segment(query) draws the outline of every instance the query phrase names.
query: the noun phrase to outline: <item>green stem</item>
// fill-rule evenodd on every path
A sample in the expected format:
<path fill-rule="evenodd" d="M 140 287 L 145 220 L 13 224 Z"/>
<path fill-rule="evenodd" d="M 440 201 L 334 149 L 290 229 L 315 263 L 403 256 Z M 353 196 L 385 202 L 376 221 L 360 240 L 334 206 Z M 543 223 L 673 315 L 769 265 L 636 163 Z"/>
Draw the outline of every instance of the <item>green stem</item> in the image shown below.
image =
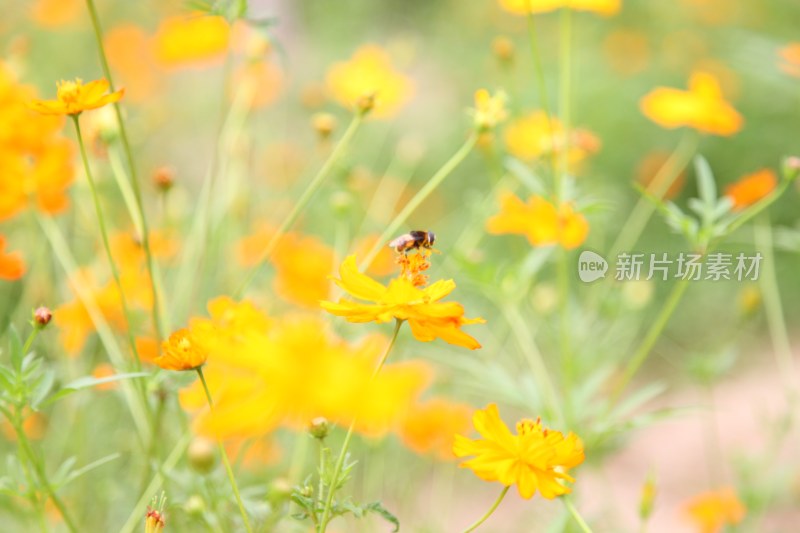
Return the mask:
<path fill-rule="evenodd" d="M 505 486 L 498 497 L 494 502 L 488 511 L 475 522 L 464 530 L 463 533 L 467 533 L 471 532 L 475 530 L 487 520 L 494 512 L 498 507 L 506 495 L 510 488 L 510 486 Z"/>
<path fill-rule="evenodd" d="M 354 418 L 349 427 L 331 477 L 328 493 L 323 511 L 322 517 L 319 523 L 318 533 L 325 533 L 328 524 L 332 518 L 330 515 L 338 481 L 347 453 L 348 448 L 354 432 L 354 427 L 358 419 Z M 379 373 L 386 361 L 394 346 L 403 321 L 396 318 L 395 328 L 392 337 L 388 346 L 370 378 L 371 382 Z"/>
<path fill-rule="evenodd" d="M 692 132 L 687 131 L 674 151 L 655 175 L 648 189 L 655 198 L 660 199 L 664 196 L 685 167 L 690 161 L 697 148 L 698 142 L 698 136 Z M 627 252 L 635 245 L 644 230 L 647 223 L 655 210 L 655 205 L 644 196 L 640 196 L 631 213 L 625 222 L 619 235 L 613 244 L 609 256 L 612 260 L 621 252 Z"/>
<path fill-rule="evenodd" d="M 561 202 L 564 183 L 567 178 L 569 170 L 569 132 L 571 125 L 570 105 L 571 85 L 571 51 L 572 29 L 572 9 L 562 9 L 560 16 L 560 63 L 559 70 L 560 74 L 559 93 L 559 115 L 562 125 L 562 139 L 558 148 L 560 155 L 560 170 L 556 181 L 555 196 L 557 202 Z"/>
<path fill-rule="evenodd" d="M 255 264 L 247 275 L 244 281 L 234 294 L 234 298 L 240 298 L 254 278 L 262 263 L 268 260 L 280 239 L 292 225 L 317 191 L 321 186 L 351 141 L 363 120 L 364 116 L 362 113 L 356 113 L 345 132 L 330 154 L 328 158 L 297 201 L 295 203 L 291 211 L 283 221 L 277 230 L 272 236 Z"/>
<path fill-rule="evenodd" d="M 797 393 L 796 368 L 793 358 L 790 340 L 784 315 L 775 267 L 772 233 L 768 215 L 764 214 L 759 220 L 755 227 L 755 241 L 756 247 L 763 254 L 762 267 L 762 275 L 759 281 L 764 297 L 764 303 L 768 326 L 775 355 L 777 366 L 784 380 L 784 384 L 790 392 Z"/>
<path fill-rule="evenodd" d="M 150 246 L 148 226 L 143 203 L 140 185 L 127 131 L 119 103 L 114 101 L 113 105 L 121 139 L 131 176 L 130 182 L 134 195 L 142 228 L 142 246 L 145 253 L 153 301 L 152 316 L 156 337 L 159 341 L 162 336 L 160 312 L 160 301 L 155 274 L 154 261 Z M 109 66 L 103 44 L 102 31 L 94 0 L 86 0 L 87 7 L 89 12 L 98 49 L 101 65 L 111 91 L 115 90 L 112 74 Z"/>
<path fill-rule="evenodd" d="M 570 498 L 565 495 L 562 499 L 567 509 L 575 520 L 583 533 L 592 533 L 591 529 L 587 523 L 583 518 L 575 507 Z"/>
<path fill-rule="evenodd" d="M 241 514 L 245 528 L 248 533 L 253 531 L 248 518 L 230 462 L 223 444 L 221 440 L 217 439 L 217 442 L 221 456 L 224 465 Z M 196 371 L 198 375 L 205 393 L 210 408 L 213 412 L 214 407 L 213 400 L 206 382 L 202 367 L 196 367 Z"/>
<path fill-rule="evenodd" d="M 660 336 L 669 320 L 675 311 L 689 285 L 689 281 L 685 279 L 677 281 L 662 308 L 658 316 L 649 329 L 641 343 L 626 367 L 624 371 L 621 379 L 615 389 L 613 395 L 614 400 L 618 399 L 621 394 L 645 361 L 649 355 L 657 340 Z"/>
<path fill-rule="evenodd" d="M 40 326 L 34 325 L 31 332 L 25 342 L 22 349 L 22 356 L 24 357 L 29 351 L 31 347 L 41 328 Z"/>
<path fill-rule="evenodd" d="M 394 235 L 410 216 L 442 183 L 465 158 L 476 144 L 478 136 L 473 132 L 459 149 L 431 178 L 404 207 L 401 211 L 389 224 L 363 259 L 359 263 L 358 270 L 364 270 L 371 264 L 381 249 Z"/>
<path fill-rule="evenodd" d="M 31 446 L 28 440 L 21 422 L 17 416 L 13 423 L 21 447 L 27 456 L 38 478 L 41 485 L 50 498 L 61 515 L 69 531 L 76 533 L 79 531 L 72 519 L 67 512 L 66 508 L 61 500 L 56 494 L 48 479 L 43 467 Z"/>
<path fill-rule="evenodd" d="M 101 235 L 102 240 L 114 281 L 118 290 L 121 304 L 126 323 L 127 336 L 135 361 L 135 367 L 138 372 L 141 368 L 141 363 L 132 329 L 132 323 L 130 312 L 121 282 L 119 271 L 112 255 L 105 221 L 100 204 L 99 197 L 90 167 L 80 126 L 78 115 L 71 115 L 75 128 L 83 164 L 90 189 Z"/>
<path fill-rule="evenodd" d="M 537 85 L 543 110 L 545 111 L 553 148 L 557 147 L 557 142 L 550 104 L 539 50 L 534 16 L 531 9 L 531 0 L 528 0 L 528 8 L 527 25 L 531 50 L 533 58 Z M 554 149 L 550 160 L 554 183 L 554 191 L 558 191 L 559 186 L 558 179 L 558 171 L 556 161 L 556 153 Z"/>

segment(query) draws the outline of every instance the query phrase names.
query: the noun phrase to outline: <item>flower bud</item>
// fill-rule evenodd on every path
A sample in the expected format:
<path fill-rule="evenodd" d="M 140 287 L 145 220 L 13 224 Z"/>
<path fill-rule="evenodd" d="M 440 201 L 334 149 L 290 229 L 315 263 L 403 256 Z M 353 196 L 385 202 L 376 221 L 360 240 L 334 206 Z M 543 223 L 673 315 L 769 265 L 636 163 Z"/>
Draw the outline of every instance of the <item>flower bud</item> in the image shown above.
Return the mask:
<path fill-rule="evenodd" d="M 794 156 L 784 158 L 782 167 L 784 179 L 793 180 L 800 176 L 800 157 Z"/>
<path fill-rule="evenodd" d="M 308 429 L 310 434 L 316 439 L 322 440 L 328 436 L 330 429 L 330 425 L 327 419 L 323 417 L 317 417 L 312 420 L 310 424 Z"/>
<path fill-rule="evenodd" d="M 646 522 L 652 514 L 657 493 L 655 475 L 651 472 L 646 479 L 642 489 L 639 507 L 639 515 L 642 522 Z"/>
<path fill-rule="evenodd" d="M 356 103 L 356 107 L 360 115 L 366 115 L 374 108 L 375 104 L 376 97 L 374 93 L 361 96 Z"/>
<path fill-rule="evenodd" d="M 175 172 L 172 167 L 162 166 L 155 170 L 152 178 L 153 182 L 159 191 L 165 193 L 169 191 L 173 187 L 175 179 Z"/>
<path fill-rule="evenodd" d="M 508 37 L 500 35 L 494 38 L 492 42 L 492 52 L 500 63 L 505 65 L 509 64 L 513 61 L 515 54 L 515 47 L 512 41 Z"/>
<path fill-rule="evenodd" d="M 50 309 L 41 305 L 40 307 L 35 310 L 33 314 L 33 319 L 34 323 L 37 328 L 41 329 L 48 325 L 52 319 L 52 313 Z"/>
<path fill-rule="evenodd" d="M 190 443 L 187 454 L 189 462 L 192 468 L 201 473 L 208 473 L 214 468 L 216 461 L 215 447 L 212 441 L 203 437 L 196 437 Z"/>
<path fill-rule="evenodd" d="M 204 499 L 199 494 L 194 494 L 187 499 L 183 506 L 185 512 L 190 515 L 201 516 L 206 510 L 206 505 Z"/>
<path fill-rule="evenodd" d="M 312 118 L 312 126 L 322 140 L 328 139 L 338 123 L 332 114 L 320 112 L 313 115 Z"/>
<path fill-rule="evenodd" d="M 267 500 L 273 504 L 279 504 L 285 502 L 291 497 L 292 491 L 292 485 L 286 478 L 276 478 L 269 484 L 267 492 Z"/>

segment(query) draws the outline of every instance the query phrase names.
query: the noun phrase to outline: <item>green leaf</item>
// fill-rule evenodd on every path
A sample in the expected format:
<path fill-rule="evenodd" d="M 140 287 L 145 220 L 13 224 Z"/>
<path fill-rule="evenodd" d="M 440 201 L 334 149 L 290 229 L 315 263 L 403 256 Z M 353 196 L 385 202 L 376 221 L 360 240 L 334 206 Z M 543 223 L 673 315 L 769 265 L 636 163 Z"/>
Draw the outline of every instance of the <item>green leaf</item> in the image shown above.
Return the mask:
<path fill-rule="evenodd" d="M 96 378 L 92 376 L 85 376 L 77 379 L 66 385 L 57 392 L 41 404 L 48 405 L 61 399 L 75 392 L 101 384 L 125 380 L 126 379 L 133 379 L 147 377 L 151 374 L 143 372 L 116 374 L 112 376 L 101 378 Z"/>
<path fill-rule="evenodd" d="M 123 455 L 120 453 L 113 453 L 97 460 L 69 473 L 69 474 L 59 486 L 64 486 L 85 474 L 97 468 L 117 459 Z"/>
<path fill-rule="evenodd" d="M 715 180 L 713 173 L 706 159 L 699 155 L 695 157 L 694 163 L 697 176 L 699 196 L 702 202 L 708 209 L 709 214 L 713 209 L 717 202 L 717 194 Z"/>
<path fill-rule="evenodd" d="M 12 367 L 17 373 L 21 372 L 22 365 L 22 361 L 24 357 L 23 350 L 23 345 L 16 327 L 12 325 L 8 330 Z"/>
<path fill-rule="evenodd" d="M 31 394 L 30 405 L 33 410 L 38 410 L 38 407 L 50 391 L 55 380 L 55 372 L 51 369 L 45 369 L 43 373 Z"/>
<path fill-rule="evenodd" d="M 375 513 L 379 515 L 385 519 L 385 520 L 394 525 L 393 533 L 399 532 L 400 527 L 400 523 L 397 517 L 396 517 L 390 512 L 384 508 L 380 502 L 374 502 L 367 505 L 363 508 L 365 511 Z"/>

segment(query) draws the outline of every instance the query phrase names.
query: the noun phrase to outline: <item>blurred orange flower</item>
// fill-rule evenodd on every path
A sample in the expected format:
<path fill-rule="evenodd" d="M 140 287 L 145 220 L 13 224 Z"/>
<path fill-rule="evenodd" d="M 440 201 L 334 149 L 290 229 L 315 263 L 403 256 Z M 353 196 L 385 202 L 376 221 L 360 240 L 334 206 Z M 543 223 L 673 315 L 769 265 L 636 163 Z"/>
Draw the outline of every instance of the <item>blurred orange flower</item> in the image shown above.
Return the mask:
<path fill-rule="evenodd" d="M 76 356 L 83 347 L 89 335 L 95 331 L 95 325 L 89 312 L 80 299 L 77 298 L 56 308 L 54 312 L 55 321 L 60 331 L 60 341 L 67 354 L 72 357 Z M 118 291 L 114 283 L 110 282 L 102 286 L 97 286 L 89 275 L 82 273 L 73 281 L 82 285 L 90 294 L 103 317 L 111 326 L 120 331 L 125 331 L 126 323 Z"/>
<path fill-rule="evenodd" d="M 262 59 L 255 61 L 248 61 L 238 69 L 233 78 L 232 85 L 238 89 L 230 92 L 233 99 L 240 90 L 245 95 L 248 106 L 253 109 L 263 108 L 275 102 L 280 95 L 284 81 L 284 77 L 280 68 L 272 61 Z"/>
<path fill-rule="evenodd" d="M 387 338 L 371 336 L 356 344 L 347 343 L 331 333 L 322 319 L 316 316 L 292 316 L 273 319 L 247 302 L 237 303 L 228 298 L 219 298 L 209 302 L 210 319 L 192 319 L 190 326 L 191 333 L 203 339 L 203 348 L 208 351 L 208 360 L 204 370 L 215 404 L 214 412 L 207 411 L 203 389 L 198 382 L 181 392 L 180 400 L 183 407 L 197 412 L 196 429 L 204 435 L 223 438 L 240 437 L 259 437 L 281 425 L 304 431 L 312 419 L 322 416 L 335 423 L 346 425 L 357 419 L 356 431 L 370 435 L 382 435 L 395 426 L 431 379 L 431 369 L 422 361 L 412 361 L 385 365 L 379 375 L 372 379 L 373 369 L 386 348 Z"/>
<path fill-rule="evenodd" d="M 14 75 L 4 64 L 0 63 L 0 220 L 11 218 L 33 203 L 41 210 L 50 214 L 58 213 L 68 206 L 67 190 L 74 178 L 73 157 L 73 142 L 60 134 L 64 122 L 62 117 L 41 115 L 30 110 L 28 104 L 36 95 L 33 88 L 18 83 Z"/>
<path fill-rule="evenodd" d="M 396 270 L 396 263 L 394 255 L 391 249 L 387 246 L 381 246 L 380 250 L 373 261 L 366 269 L 366 273 L 378 277 L 388 276 Z M 365 257 L 381 236 L 377 234 L 370 234 L 356 242 L 353 253 L 355 256 Z"/>
<path fill-rule="evenodd" d="M 8 281 L 18 280 L 24 275 L 26 268 L 21 252 L 5 252 L 6 240 L 4 236 L 0 235 L 0 279 Z"/>
<path fill-rule="evenodd" d="M 84 6 L 82 0 L 36 0 L 30 4 L 30 16 L 32 20 L 41 26 L 48 28 L 52 28 L 66 25 L 77 20 Z"/>
<path fill-rule="evenodd" d="M 126 23 L 112 28 L 105 33 L 103 42 L 110 67 L 117 73 L 118 79 L 126 89 L 126 101 L 137 103 L 143 103 L 154 94 L 159 84 L 159 80 L 153 58 L 153 48 L 150 36 L 140 27 L 134 24 Z"/>
<path fill-rule="evenodd" d="M 387 118 L 395 115 L 410 98 L 414 88 L 410 79 L 394 70 L 388 53 L 376 45 L 364 45 L 357 50 L 349 61 L 337 63 L 329 68 L 326 78 L 327 85 L 332 96 L 348 109 L 356 109 L 362 99 L 375 97 L 375 103 L 370 115 L 381 118 Z"/>
<path fill-rule="evenodd" d="M 77 115 L 85 111 L 95 109 L 120 100 L 124 94 L 124 88 L 106 95 L 109 88 L 108 80 L 103 79 L 91 81 L 84 85 L 79 77 L 72 81 L 60 81 L 57 85 L 57 100 L 34 100 L 29 104 L 32 109 L 44 114 L 57 115 Z"/>
<path fill-rule="evenodd" d="M 334 315 L 345 317 L 349 322 L 361 323 L 374 321 L 380 323 L 388 322 L 394 319 L 409 322 L 412 333 L 417 340 L 425 342 L 440 338 L 446 342 L 472 349 L 482 347 L 475 339 L 461 330 L 461 326 L 485 322 L 482 318 L 472 319 L 465 318 L 463 306 L 455 302 L 440 302 L 440 300 L 452 292 L 456 286 L 453 280 L 440 280 L 427 287 L 422 288 L 415 286 L 414 280 L 402 275 L 390 281 L 388 287 L 358 271 L 354 255 L 347 257 L 340 267 L 340 279 L 334 279 L 335 283 L 353 297 L 374 303 L 364 304 L 349 300 L 340 299 L 338 303 L 327 301 L 320 302 L 323 308 Z"/>
<path fill-rule="evenodd" d="M 275 266 L 276 272 L 274 283 L 275 290 L 280 296 L 295 304 L 312 309 L 318 309 L 319 301 L 328 297 L 330 292 L 330 282 L 329 277 L 333 269 L 334 254 L 333 250 L 318 238 L 310 236 L 304 236 L 294 233 L 288 233 L 279 240 L 271 259 Z"/>
<path fill-rule="evenodd" d="M 739 211 L 757 202 L 770 194 L 777 186 L 778 180 L 774 172 L 769 169 L 763 169 L 754 173 L 745 176 L 738 181 L 727 186 L 725 190 L 725 195 L 731 199 L 734 211 Z"/>
<path fill-rule="evenodd" d="M 719 489 L 701 493 L 692 498 L 685 506 L 685 511 L 700 533 L 716 533 L 722 530 L 724 525 L 736 525 L 742 521 L 746 513 L 746 509 L 732 487 L 725 487 Z"/>
<path fill-rule="evenodd" d="M 43 437 L 47 426 L 47 420 L 43 413 L 39 412 L 35 412 L 26 406 L 22 412 L 23 421 L 22 428 L 27 438 L 34 440 L 38 440 Z M 14 428 L 10 421 L 4 416 L 0 422 L 0 432 L 10 441 L 16 441 L 18 437 Z"/>
<path fill-rule="evenodd" d="M 639 162 L 636 169 L 636 180 L 643 186 L 652 192 L 652 188 L 654 180 L 660 173 L 669 175 L 673 175 L 675 169 L 666 168 L 670 165 L 671 153 L 660 150 L 655 150 L 645 155 Z M 685 170 L 681 170 L 664 195 L 664 198 L 668 200 L 677 196 L 684 186 L 686 179 L 686 174 Z"/>
<path fill-rule="evenodd" d="M 403 443 L 417 454 L 432 454 L 437 458 L 443 460 L 453 459 L 452 446 L 454 434 L 468 432 L 470 423 L 471 407 L 442 398 L 435 398 L 421 403 L 414 404 L 401 421 L 397 431 Z"/>
<path fill-rule="evenodd" d="M 513 434 L 501 419 L 496 404 L 489 404 L 485 409 L 475 411 L 472 422 L 482 438 L 474 440 L 456 434 L 453 451 L 457 457 L 475 456 L 458 465 L 464 468 L 469 468 L 481 479 L 491 482 L 497 481 L 506 486 L 516 485 L 520 496 L 528 500 L 538 491 L 547 500 L 572 492 L 564 481 L 575 482 L 567 472 L 584 461 L 583 443 L 572 431 L 565 436 L 560 432 L 544 428 L 539 420 L 522 419 L 516 425 L 517 435 Z"/>
<path fill-rule="evenodd" d="M 96 379 L 101 379 L 114 376 L 116 373 L 112 365 L 108 363 L 100 363 L 92 370 L 92 377 Z M 97 390 L 113 390 L 117 388 L 118 384 L 117 382 L 107 382 L 96 385 Z"/>
<path fill-rule="evenodd" d="M 505 130 L 505 141 L 509 152 L 519 159 L 528 161 L 547 156 L 551 157 L 562 152 L 566 133 L 562 124 L 559 120 L 553 117 L 549 121 L 545 111 L 537 110 L 515 120 L 510 123 Z M 584 129 L 574 129 L 569 132 L 569 143 L 568 162 L 572 167 L 598 151 L 600 147 L 600 141 L 594 134 Z"/>
<path fill-rule="evenodd" d="M 177 331 L 173 332 L 167 340 L 163 341 L 161 354 L 155 358 L 154 363 L 163 369 L 181 371 L 194 370 L 202 366 L 207 361 L 208 353 L 201 340 L 197 338 L 195 333 L 191 332 L 188 329 L 184 328 Z"/>
<path fill-rule="evenodd" d="M 202 65 L 221 58 L 227 50 L 230 37 L 230 26 L 224 18 L 219 16 L 209 16 L 202 14 L 195 14 L 190 16 L 179 16 L 167 18 L 161 22 L 153 39 L 155 58 L 163 66 L 169 68 L 177 68 L 185 66 Z"/>
<path fill-rule="evenodd" d="M 499 0 L 500 6 L 507 11 L 519 15 L 526 15 L 529 13 L 540 13 L 547 12 L 563 8 L 585 11 L 594 12 L 601 15 L 607 16 L 616 14 L 621 9 L 621 0 Z"/>
<path fill-rule="evenodd" d="M 733 135 L 742 129 L 743 118 L 724 98 L 717 78 L 707 72 L 695 71 L 690 78 L 688 91 L 662 87 L 657 88 L 646 95 L 640 102 L 640 108 L 647 117 L 662 127 L 671 129 L 683 126 L 691 127 L 701 132 L 725 136 Z"/>
<path fill-rule="evenodd" d="M 800 42 L 794 42 L 796 43 L 791 43 L 779 50 L 779 56 L 782 62 L 779 62 L 779 66 L 782 71 L 788 74 L 796 77 L 800 77 Z"/>
<path fill-rule="evenodd" d="M 574 211 L 572 204 L 566 202 L 557 207 L 539 195 L 532 195 L 526 204 L 511 192 L 502 193 L 500 213 L 487 220 L 487 231 L 492 234 L 518 234 L 526 236 L 532 246 L 545 246 L 557 244 L 567 249 L 574 249 L 584 242 L 589 232 L 589 224 L 583 215 Z"/>

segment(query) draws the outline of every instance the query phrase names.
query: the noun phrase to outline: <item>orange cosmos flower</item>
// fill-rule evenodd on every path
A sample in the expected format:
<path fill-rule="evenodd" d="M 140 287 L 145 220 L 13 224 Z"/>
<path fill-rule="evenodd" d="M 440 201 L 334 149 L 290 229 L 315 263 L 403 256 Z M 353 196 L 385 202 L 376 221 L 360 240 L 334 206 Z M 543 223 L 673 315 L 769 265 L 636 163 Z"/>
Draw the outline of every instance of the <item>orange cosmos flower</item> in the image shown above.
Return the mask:
<path fill-rule="evenodd" d="M 599 151 L 600 142 L 594 134 L 584 129 L 575 129 L 567 133 L 559 120 L 553 117 L 548 121 L 547 114 L 543 111 L 537 110 L 515 120 L 509 124 L 505 131 L 505 141 L 509 152 L 520 159 L 528 161 L 560 153 L 563 149 L 565 135 L 569 135 L 569 145 L 568 160 L 571 167 L 581 162 L 590 155 Z"/>
<path fill-rule="evenodd" d="M 453 451 L 457 457 L 475 456 L 459 465 L 463 468 L 469 468 L 481 479 L 492 482 L 496 481 L 506 486 L 516 485 L 520 496 L 528 500 L 538 491 L 544 498 L 552 499 L 572 491 L 563 481 L 575 482 L 567 472 L 584 461 L 583 443 L 572 431 L 565 436 L 560 432 L 544 428 L 539 420 L 522 419 L 516 425 L 517 434 L 513 434 L 501 419 L 496 405 L 490 403 L 487 407 L 474 413 L 473 422 L 482 439 L 471 440 L 461 435 L 455 435 Z"/>
<path fill-rule="evenodd" d="M 114 376 L 116 373 L 112 365 L 108 363 L 101 363 L 96 366 L 92 372 L 92 377 L 96 379 L 100 379 Z M 117 389 L 118 383 L 114 382 L 107 382 L 96 385 L 97 390 L 112 390 Z"/>
<path fill-rule="evenodd" d="M 328 278 L 333 268 L 334 254 L 333 250 L 318 238 L 310 236 L 304 236 L 294 233 L 290 233 L 283 236 L 279 241 L 272 256 L 271 260 L 275 266 L 276 274 L 274 281 L 275 290 L 280 296 L 293 303 L 308 308 L 318 308 L 319 301 L 328 297 L 330 290 L 330 282 Z"/>
<path fill-rule="evenodd" d="M 732 135 L 741 130 L 743 123 L 743 118 L 723 97 L 718 80 L 710 73 L 695 70 L 689 79 L 689 91 L 660 87 L 651 92 L 640 101 L 640 108 L 647 117 L 662 127 L 671 129 L 683 126 L 691 127 L 701 132 L 724 136 Z"/>
<path fill-rule="evenodd" d="M 162 21 L 153 39 L 154 52 L 156 60 L 163 66 L 170 69 L 196 65 L 203 65 L 211 61 L 220 59 L 227 50 L 230 38 L 230 26 L 224 18 L 219 16 L 209 16 L 202 14 L 197 14 L 187 17 L 180 16 L 168 18 Z"/>
<path fill-rule="evenodd" d="M 778 180 L 774 172 L 769 169 L 763 169 L 754 173 L 745 176 L 735 183 L 728 185 L 725 190 L 725 195 L 731 199 L 734 211 L 739 211 L 757 202 L 770 194 L 777 186 Z"/>
<path fill-rule="evenodd" d="M 105 33 L 103 42 L 110 67 L 117 73 L 118 79 L 126 88 L 126 101 L 141 103 L 145 102 L 155 91 L 159 84 L 159 80 L 153 60 L 153 52 L 151 39 L 144 29 L 134 24 L 125 23 L 114 27 Z"/>
<path fill-rule="evenodd" d="M 415 403 L 405 416 L 398 427 L 397 431 L 403 443 L 417 454 L 432 454 L 437 458 L 443 460 L 452 459 L 452 442 L 454 434 L 468 431 L 472 408 L 464 404 L 456 403 L 443 398 L 434 398 L 423 403 Z"/>
<path fill-rule="evenodd" d="M 77 20 L 84 6 L 82 0 L 37 0 L 30 5 L 30 16 L 32 20 L 41 26 L 49 28 L 53 28 L 66 25 Z"/>
<path fill-rule="evenodd" d="M 180 400 L 184 408 L 197 412 L 195 427 L 200 434 L 227 439 L 232 438 L 259 437 L 283 425 L 303 432 L 314 418 L 322 416 L 337 424 L 346 425 L 356 418 L 358 432 L 374 436 L 383 435 L 396 425 L 430 381 L 432 374 L 430 367 L 421 361 L 386 364 L 380 374 L 372 378 L 375 366 L 385 350 L 388 340 L 381 336 L 371 336 L 356 344 L 347 343 L 333 334 L 320 317 L 313 315 L 298 315 L 272 319 L 249 302 L 237 303 L 228 298 L 218 298 L 209 303 L 210 319 L 193 319 L 190 324 L 191 333 L 200 337 L 209 356 L 204 372 L 216 405 L 213 412 L 208 411 L 202 385 L 195 383 L 181 393 Z"/>
<path fill-rule="evenodd" d="M 5 252 L 6 240 L 4 236 L 0 235 L 0 279 L 8 281 L 18 280 L 24 275 L 26 268 L 21 252 Z"/>
<path fill-rule="evenodd" d="M 746 513 L 746 509 L 731 486 L 707 492 L 696 495 L 686 505 L 685 510 L 688 516 L 695 525 L 699 533 L 716 533 L 722 530 L 724 525 L 734 525 L 739 523 L 743 520 Z"/>
<path fill-rule="evenodd" d="M 153 361 L 156 365 L 164 369 L 177 371 L 194 370 L 202 366 L 206 361 L 208 353 L 202 344 L 188 329 L 183 328 L 171 334 L 169 338 L 162 343 L 162 353 Z"/>
<path fill-rule="evenodd" d="M 449 343 L 473 349 L 482 347 L 476 340 L 460 330 L 463 325 L 483 323 L 483 318 L 470 319 L 464 318 L 464 309 L 460 304 L 453 302 L 439 302 L 457 287 L 453 280 L 440 280 L 427 287 L 417 287 L 414 282 L 418 280 L 419 271 L 392 279 L 387 287 L 358 271 L 355 256 L 351 255 L 347 257 L 340 267 L 340 279 L 334 279 L 335 283 L 353 297 L 374 303 L 364 304 L 349 300 L 342 299 L 337 303 L 326 301 L 321 302 L 321 306 L 332 314 L 345 317 L 348 321 L 358 323 L 374 321 L 380 323 L 388 322 L 394 319 L 409 322 L 412 333 L 417 340 L 427 342 L 439 338 Z M 412 254 L 412 258 L 420 254 Z"/>
<path fill-rule="evenodd" d="M 409 99 L 413 90 L 412 82 L 406 77 L 393 69 L 389 56 L 383 49 L 376 45 L 366 45 L 359 48 L 348 62 L 335 63 L 328 71 L 326 80 L 329 91 L 336 100 L 345 107 L 358 109 L 364 99 L 374 99 L 374 106 L 371 111 L 372 116 L 383 118 L 393 117 Z"/>
<path fill-rule="evenodd" d="M 794 42 L 784 47 L 779 50 L 779 56 L 781 60 L 779 66 L 782 71 L 788 74 L 796 77 L 800 77 L 800 42 Z"/>
<path fill-rule="evenodd" d="M 526 204 L 512 193 L 506 192 L 501 197 L 501 206 L 500 213 L 490 218 L 487 222 L 487 231 L 492 234 L 518 234 L 526 236 L 532 246 L 545 246 L 557 244 L 567 249 L 573 249 L 581 245 L 589 234 L 589 224 L 583 215 L 574 211 L 573 206 L 569 203 L 562 203 L 558 208 L 542 197 L 537 195 L 531 196 Z"/>
<path fill-rule="evenodd" d="M 621 0 L 499 0 L 500 6 L 508 12 L 519 15 L 526 15 L 529 13 L 543 13 L 563 8 L 593 12 L 601 15 L 608 16 L 616 14 L 620 10 L 621 4 Z"/>
<path fill-rule="evenodd" d="M 94 80 L 84 85 L 80 77 L 72 81 L 60 81 L 57 85 L 57 100 L 34 100 L 29 104 L 31 108 L 41 113 L 51 115 L 77 115 L 87 110 L 95 109 L 120 100 L 124 93 L 124 89 L 108 94 L 109 84 L 106 79 Z"/>

